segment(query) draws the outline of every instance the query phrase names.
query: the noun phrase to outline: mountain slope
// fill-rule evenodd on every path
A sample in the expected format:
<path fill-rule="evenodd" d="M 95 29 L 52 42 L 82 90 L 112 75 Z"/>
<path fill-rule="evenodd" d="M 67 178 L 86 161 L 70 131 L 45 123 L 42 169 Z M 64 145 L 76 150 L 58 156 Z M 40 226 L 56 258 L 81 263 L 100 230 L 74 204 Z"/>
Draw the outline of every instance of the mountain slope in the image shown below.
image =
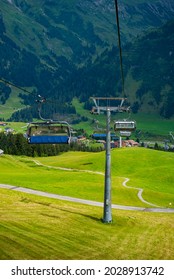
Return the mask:
<path fill-rule="evenodd" d="M 64 110 L 60 104 L 70 103 L 74 95 L 86 101 L 91 94 L 114 95 L 118 95 L 120 91 L 120 83 L 118 50 L 112 47 L 117 45 L 117 37 L 114 1 L 106 0 L 61 0 L 57 1 L 53 0 L 0 0 L 0 76 L 20 86 L 33 88 L 36 92 L 48 98 L 52 98 L 58 100 L 60 113 L 68 110 Z M 147 102 L 143 96 L 147 94 L 147 90 L 143 92 L 142 86 L 148 81 L 143 73 L 138 77 L 135 70 L 135 61 L 139 58 L 136 56 L 134 61 L 131 55 L 131 48 L 136 49 L 139 54 L 139 43 L 130 46 L 125 44 L 131 41 L 133 42 L 141 33 L 154 27 L 160 26 L 168 20 L 174 17 L 174 0 L 156 0 L 152 1 L 136 0 L 124 0 L 118 2 L 119 6 L 119 10 L 122 45 L 126 48 L 124 54 L 124 68 L 126 79 L 127 87 L 132 88 L 134 92 L 129 95 L 130 101 L 142 110 L 146 110 L 147 106 L 142 104 Z M 166 116 L 165 110 L 162 103 L 168 104 L 168 100 L 165 96 L 160 99 L 160 105 L 151 100 L 152 105 L 151 108 Z M 3 105 L 10 96 L 4 92 L 0 83 L 1 90 L 0 97 L 0 101 Z M 21 100 L 25 105 L 33 103 L 35 98 L 29 98 L 21 94 Z M 160 91 L 167 88 L 168 93 L 173 86 L 164 83 L 160 86 Z M 149 94 L 156 100 L 154 89 L 149 89 L 154 92 Z M 66 108 L 71 111 L 71 105 L 66 104 Z M 49 105 L 50 114 L 54 113 Z M 151 49 L 151 57 L 155 50 Z M 167 66 L 162 69 L 169 70 Z M 167 76 L 167 72 L 162 74 Z M 165 64 L 168 60 L 161 63 Z M 142 63 L 146 63 L 145 59 Z M 116 61 L 116 65 L 112 63 Z"/>
<path fill-rule="evenodd" d="M 174 20 L 169 22 L 162 27 L 148 32 L 144 35 L 137 38 L 133 42 L 126 45 L 122 48 L 123 62 L 125 81 L 125 92 L 134 112 L 140 111 L 148 113 L 149 112 L 155 112 L 167 118 L 171 117 L 174 113 L 174 97 L 173 93 L 174 87 L 173 75 L 174 71 Z M 78 95 L 84 103 L 88 96 L 120 96 L 122 93 L 122 86 L 120 74 L 120 68 L 119 53 L 118 49 L 114 47 L 112 50 L 107 50 L 90 65 L 89 65 L 78 73 L 79 87 Z"/>
<path fill-rule="evenodd" d="M 70 0 L 63 0 L 59 1 L 49 0 L 1 0 L 1 11 L 6 28 L 7 36 L 13 40 L 19 47 L 24 48 L 36 54 L 49 64 L 50 60 L 55 62 L 55 56 L 64 56 L 72 59 L 74 63 L 81 63 L 90 57 L 100 53 L 106 47 L 111 46 L 117 42 L 115 12 L 115 5 L 114 1 L 106 0 Z M 133 0 L 131 1 L 126 0 L 122 1 L 118 1 L 120 17 L 120 22 L 123 42 L 128 40 L 145 30 L 152 27 L 156 27 L 161 25 L 174 16 L 174 0 L 165 0 L 167 1 L 157 0 L 153 1 L 148 0 L 144 1 Z"/>
<path fill-rule="evenodd" d="M 132 75 L 135 80 L 141 81 L 141 85 L 136 92 L 136 97 L 139 103 L 142 110 L 146 110 L 148 106 L 148 108 L 156 109 L 162 116 L 167 117 L 171 117 L 174 113 L 174 94 L 173 96 L 174 84 L 173 76 L 174 70 L 174 20 L 168 23 L 161 28 L 155 30 L 143 36 L 140 40 L 136 40 L 136 41 L 128 51 L 129 53 L 129 61 Z"/>

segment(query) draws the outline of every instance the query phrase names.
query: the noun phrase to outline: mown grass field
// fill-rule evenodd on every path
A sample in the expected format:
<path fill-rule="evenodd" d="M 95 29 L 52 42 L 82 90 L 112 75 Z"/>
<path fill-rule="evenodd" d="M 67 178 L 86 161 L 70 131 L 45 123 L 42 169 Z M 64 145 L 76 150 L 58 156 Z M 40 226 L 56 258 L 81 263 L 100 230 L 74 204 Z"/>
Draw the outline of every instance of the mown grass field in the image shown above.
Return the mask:
<path fill-rule="evenodd" d="M 12 191 L 1 190 L 1 217 L 0 230 L 1 234 L 0 241 L 0 253 L 1 259 L 174 259 L 174 233 L 173 214 L 159 214 L 130 212 L 113 210 L 113 223 L 108 225 L 101 223 L 102 208 L 81 205 L 32 196 Z"/>
<path fill-rule="evenodd" d="M 174 226 L 173 222 L 174 214 L 161 213 L 148 213 L 144 212 L 112 210 L 113 218 L 113 223 L 107 225 L 102 223 L 103 209 L 99 207 L 89 206 L 40 197 L 10 190 L 0 189 L 0 259 L 7 259 L 174 259 Z M 39 158 L 15 157 L 6 155 L 0 157 L 0 167 L 1 171 L 0 182 L 17 186 L 21 186 L 55 193 L 99 201 L 103 201 L 104 176 L 85 172 L 78 172 L 77 169 L 104 172 L 105 153 L 68 152 L 56 157 Z M 123 177 L 130 177 L 129 185 L 144 188 L 143 198 L 152 203 L 166 207 L 174 207 L 174 176 L 173 172 L 174 154 L 139 148 L 131 149 L 112 149 L 112 202 L 123 205 L 150 207 L 138 199 L 136 190 L 122 187 Z M 60 170 L 56 167 L 73 168 L 77 171 Z M 46 166 L 37 165 L 33 160 L 39 161 Z"/>
<path fill-rule="evenodd" d="M 0 181 L 3 183 L 18 186 L 25 187 L 57 194 L 66 195 L 79 198 L 88 199 L 103 202 L 104 184 L 104 176 L 85 172 L 71 171 L 58 170 L 54 168 L 39 166 L 31 159 L 19 157 L 12 157 L 6 156 L 3 160 L 3 164 L 1 177 Z M 113 184 L 112 199 L 113 203 L 123 204 L 128 205 L 147 206 L 139 200 L 137 196 L 137 191 L 132 189 L 127 189 L 122 186 L 123 178 L 113 178 Z M 59 157 L 53 158 L 54 164 L 56 164 Z M 83 153 L 77 153 L 77 157 L 83 154 Z M 91 155 L 84 153 L 84 156 Z M 71 153 L 68 153 L 67 156 L 71 155 Z"/>
<path fill-rule="evenodd" d="M 170 153 L 142 148 L 124 148 L 122 149 L 113 149 L 111 153 L 112 169 L 112 177 L 113 199 L 114 203 L 119 203 L 122 196 L 122 202 L 124 199 L 124 203 L 131 203 L 135 204 L 135 200 L 130 199 L 130 194 L 137 196 L 137 191 L 130 189 L 126 189 L 122 187 L 123 178 L 127 177 L 131 180 L 126 184 L 129 186 L 136 187 L 144 189 L 143 197 L 150 202 L 161 206 L 168 207 L 170 203 L 174 206 L 174 174 L 173 170 L 174 162 L 174 154 Z M 62 154 L 56 161 L 56 157 L 50 157 L 39 159 L 43 164 L 50 166 L 59 166 L 67 168 L 76 168 L 82 170 L 87 169 L 93 171 L 104 172 L 105 152 L 97 153 L 77 153 L 71 152 L 67 154 Z M 127 195 L 129 197 L 127 202 L 126 199 Z M 121 195 L 117 195 L 119 191 Z"/>
<path fill-rule="evenodd" d="M 0 158 L 0 167 L 2 171 L 0 181 L 3 183 L 35 189 L 47 191 L 53 193 L 87 199 L 103 201 L 104 174 L 105 158 L 105 152 L 94 153 L 82 152 L 69 152 L 55 157 L 35 158 L 4 156 Z M 129 186 L 144 189 L 143 197 L 151 203 L 164 207 L 174 206 L 174 175 L 173 171 L 174 157 L 173 153 L 162 152 L 143 148 L 117 149 L 112 150 L 112 199 L 113 203 L 134 206 L 148 206 L 140 201 L 137 196 L 137 190 L 133 189 L 129 189 L 122 186 L 124 179 L 128 177 L 131 180 L 126 184 Z M 69 168 L 71 170 L 61 170 L 57 167 Z M 38 160 L 42 165 L 37 165 Z M 89 170 L 94 173 L 84 172 Z M 103 174 L 94 174 L 100 172 Z"/>

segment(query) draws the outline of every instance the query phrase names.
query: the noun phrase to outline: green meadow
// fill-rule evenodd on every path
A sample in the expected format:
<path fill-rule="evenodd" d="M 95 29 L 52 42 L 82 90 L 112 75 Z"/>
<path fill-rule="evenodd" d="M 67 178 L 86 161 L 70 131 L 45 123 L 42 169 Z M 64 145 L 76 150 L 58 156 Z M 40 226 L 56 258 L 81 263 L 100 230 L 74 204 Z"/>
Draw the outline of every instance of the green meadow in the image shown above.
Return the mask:
<path fill-rule="evenodd" d="M 0 236 L 0 253 L 1 259 L 77 259 L 81 260 L 92 259 L 174 259 L 174 234 L 173 214 L 142 213 L 131 211 L 129 212 L 117 210 L 113 210 L 113 223 L 106 225 L 101 222 L 102 208 L 94 207 L 42 198 L 13 191 L 9 191 L 2 189 L 1 194 L 0 207 L 1 211 Z"/>
<path fill-rule="evenodd" d="M 1 183 L 9 184 L 17 186 L 21 186 L 38 190 L 42 190 L 58 194 L 99 201 L 103 201 L 104 174 L 105 158 L 105 152 L 94 153 L 84 152 L 68 152 L 55 157 L 31 158 L 5 155 L 7 156 L 0 157 L 0 167 L 3 172 L 1 174 Z M 165 152 L 141 148 L 125 148 L 121 149 L 113 149 L 111 154 L 112 160 L 112 203 L 134 206 L 148 206 L 140 201 L 137 196 L 137 190 L 133 188 L 141 188 L 144 190 L 143 195 L 144 199 L 151 203 L 156 204 L 162 207 L 174 206 L 174 175 L 173 170 L 174 158 L 174 154 Z M 126 184 L 132 188 L 125 188 L 122 184 L 126 177 L 131 180 Z M 63 170 L 59 168 L 66 168 L 69 170 Z"/>
<path fill-rule="evenodd" d="M 103 224 L 101 220 L 103 213 L 102 207 L 90 206 L 51 199 L 17 192 L 13 190 L 0 189 L 1 198 L 0 203 L 0 259 L 7 259 L 174 259 L 174 234 L 173 213 L 152 213 L 112 209 L 113 219 L 112 224 Z M 24 187 L 64 195 L 103 202 L 105 152 L 94 153 L 82 152 L 68 152 L 55 157 L 33 158 L 4 155 L 0 157 L 0 183 Z M 117 204 L 131 206 L 152 207 L 138 199 L 136 188 L 143 188 L 143 198 L 148 202 L 163 207 L 174 207 L 174 176 L 173 172 L 174 160 L 174 154 L 142 148 L 125 148 L 112 150 L 112 203 Z M 126 177 L 130 179 L 126 184 L 133 188 L 125 188 L 122 184 Z"/>
<path fill-rule="evenodd" d="M 174 208 L 174 175 L 173 171 L 174 161 L 174 154 L 170 153 L 142 148 L 124 148 L 120 149 L 113 149 L 111 153 L 111 162 L 112 168 L 111 172 L 112 176 L 112 190 L 113 192 L 112 197 L 113 203 L 125 203 L 125 205 L 133 205 L 140 206 L 141 202 L 139 201 L 135 202 L 134 198 L 137 197 L 137 191 L 132 189 L 125 189 L 122 184 L 125 177 L 131 179 L 126 185 L 137 188 L 141 188 L 144 190 L 143 195 L 144 198 L 151 203 L 166 207 L 171 203 Z M 43 165 L 57 167 L 72 168 L 82 170 L 90 170 L 96 172 L 104 172 L 105 156 L 105 152 L 95 153 L 70 152 L 67 154 L 63 154 L 58 157 L 50 157 L 38 159 Z M 97 180 L 103 180 L 100 175 L 94 175 L 97 176 Z M 97 187 L 94 182 L 92 189 Z M 119 191 L 121 195 L 117 195 Z M 134 196 L 130 199 L 130 195 Z M 128 195 L 128 200 L 126 200 Z"/>

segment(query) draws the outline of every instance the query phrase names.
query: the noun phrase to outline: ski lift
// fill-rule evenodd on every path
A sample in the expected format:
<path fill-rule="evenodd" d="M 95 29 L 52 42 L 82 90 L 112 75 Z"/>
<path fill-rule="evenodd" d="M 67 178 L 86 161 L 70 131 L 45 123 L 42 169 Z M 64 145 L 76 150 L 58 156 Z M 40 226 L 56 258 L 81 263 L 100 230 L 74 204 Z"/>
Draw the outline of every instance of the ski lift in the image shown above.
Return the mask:
<path fill-rule="evenodd" d="M 27 136 L 29 145 L 30 144 L 68 144 L 70 143 L 71 135 L 71 131 L 68 123 L 67 122 L 53 121 L 48 121 L 46 122 L 34 122 L 29 124 L 26 136 Z"/>
<path fill-rule="evenodd" d="M 114 130 L 117 131 L 122 131 L 120 132 L 126 131 L 126 132 L 130 131 L 134 131 L 136 128 L 136 122 L 132 120 L 119 120 L 115 122 L 114 126 Z"/>
<path fill-rule="evenodd" d="M 131 135 L 131 131 L 120 131 L 120 136 L 123 137 L 130 137 Z"/>
<path fill-rule="evenodd" d="M 38 110 L 39 116 L 42 121 L 43 122 L 33 122 L 29 124 L 26 135 L 29 144 L 69 144 L 71 140 L 71 130 L 69 124 L 65 121 L 56 121 L 45 119 L 41 116 L 41 112 L 42 104 L 46 102 L 46 98 L 42 97 L 43 96 L 38 95 L 39 99 L 35 101 L 38 103 Z"/>

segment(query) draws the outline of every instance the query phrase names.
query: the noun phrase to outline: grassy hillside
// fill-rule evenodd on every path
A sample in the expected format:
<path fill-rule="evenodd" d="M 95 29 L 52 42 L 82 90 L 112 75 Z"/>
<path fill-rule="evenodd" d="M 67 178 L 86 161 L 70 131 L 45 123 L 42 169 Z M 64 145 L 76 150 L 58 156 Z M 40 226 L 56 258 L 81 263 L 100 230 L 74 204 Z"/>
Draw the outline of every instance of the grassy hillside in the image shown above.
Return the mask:
<path fill-rule="evenodd" d="M 59 201 L 18 192 L 11 190 L 0 189 L 1 198 L 0 203 L 0 259 L 7 259 L 174 259 L 174 238 L 173 213 L 167 214 L 113 210 L 113 223 L 108 225 L 101 223 L 103 209 L 99 207 L 87 206 L 74 203 Z M 105 153 L 69 152 L 56 157 L 38 158 L 17 157 L 4 155 L 0 157 L 0 168 L 1 172 L 0 183 L 26 187 L 44 191 L 98 201 L 103 201 L 104 175 L 86 171 L 104 172 Z M 134 187 L 140 187 L 144 189 L 143 198 L 151 203 L 166 207 L 174 207 L 174 191 L 173 187 L 174 177 L 173 170 L 174 154 L 150 150 L 142 148 L 112 149 L 112 202 L 117 204 L 148 207 L 148 205 L 140 201 L 137 196 L 137 190 L 123 187 L 123 177 L 131 178 L 127 185 Z M 61 170 L 57 167 L 70 168 L 74 170 Z"/>
<path fill-rule="evenodd" d="M 39 166 L 30 159 L 17 157 L 0 157 L 0 166 L 3 166 L 3 172 L 0 179 L 1 183 L 9 184 L 17 186 L 21 186 L 53 193 L 75 197 L 94 200 L 103 202 L 104 176 L 96 174 L 86 173 L 88 172 L 67 171 L 57 170 L 56 168 L 52 168 Z M 115 180 L 113 187 L 113 203 L 116 203 L 130 205 L 147 206 L 139 200 L 137 196 L 137 191 L 132 189 L 127 189 L 122 186 L 123 178 L 118 178 L 120 179 Z M 88 160 L 92 160 L 88 154 L 83 153 L 83 156 L 81 153 L 77 153 L 77 157 L 76 161 L 80 157 L 86 157 L 82 160 L 84 161 L 83 169 L 88 169 Z M 54 163 L 53 166 L 57 163 L 57 157 L 52 159 Z M 73 154 L 73 157 L 68 152 L 67 156 L 71 156 L 72 162 L 75 154 Z M 101 153 L 101 159 L 104 163 L 103 155 Z M 62 162 L 62 166 L 64 165 Z"/>
<path fill-rule="evenodd" d="M 128 185 L 135 187 L 139 187 L 144 189 L 143 197 L 148 201 L 155 204 L 168 207 L 170 202 L 174 207 L 174 192 L 173 188 L 174 176 L 173 172 L 174 154 L 170 153 L 162 152 L 140 148 L 129 149 L 125 148 L 126 149 L 114 149 L 112 152 L 112 161 L 113 199 L 114 203 L 120 202 L 120 194 L 123 202 L 130 194 L 121 186 L 118 177 L 127 177 L 131 179 Z M 86 154 L 86 156 L 80 153 L 75 154 L 70 152 L 67 157 L 65 154 L 59 157 L 57 161 L 53 158 L 42 158 L 40 162 L 50 166 L 61 166 L 70 168 L 87 169 L 95 171 L 104 171 L 104 161 L 105 159 L 104 152 L 94 154 Z M 127 192 L 127 195 L 123 192 Z M 132 198 L 130 198 L 130 204 Z"/>
<path fill-rule="evenodd" d="M 96 174 L 85 172 L 88 170 L 94 172 L 100 172 L 104 173 L 105 159 L 105 152 L 98 153 L 68 152 L 59 156 L 34 159 L 45 165 L 39 165 L 30 158 L 24 157 L 16 157 L 6 156 L 0 157 L 0 165 L 2 172 L 0 181 L 3 183 L 26 187 L 64 195 L 99 201 L 103 201 L 103 196 L 104 176 L 100 174 Z M 162 152 L 140 148 L 128 149 L 116 149 L 112 151 L 112 202 L 116 204 L 150 207 L 146 204 L 141 202 L 137 196 L 137 190 L 133 189 L 129 189 L 122 186 L 125 177 L 131 178 L 128 186 L 144 188 L 143 196 L 148 202 L 161 206 L 168 207 L 169 205 L 174 206 L 174 192 L 173 188 L 174 176 L 173 172 L 174 154 L 170 153 Z M 60 170 L 58 167 L 74 169 L 75 170 Z"/>
<path fill-rule="evenodd" d="M 0 131 L 4 132 L 6 127 L 13 129 L 14 129 L 14 133 L 20 133 L 24 134 L 22 133 L 26 132 L 27 126 L 27 124 L 23 122 L 6 122 L 7 125 L 2 127 L 0 127 Z"/>
<path fill-rule="evenodd" d="M 0 190 L 1 195 L 0 206 L 0 259 L 13 259 L 17 260 L 22 259 L 54 259 L 58 260 L 63 259 L 85 259 L 113 259 L 117 260 L 122 259 L 146 259 L 169 259 L 173 260 L 174 256 L 174 235 L 173 214 L 159 214 L 131 212 L 113 210 L 113 223 L 108 225 L 101 224 L 102 208 L 80 205 L 73 203 L 58 201 L 51 199 L 42 198 L 6 190 Z"/>

